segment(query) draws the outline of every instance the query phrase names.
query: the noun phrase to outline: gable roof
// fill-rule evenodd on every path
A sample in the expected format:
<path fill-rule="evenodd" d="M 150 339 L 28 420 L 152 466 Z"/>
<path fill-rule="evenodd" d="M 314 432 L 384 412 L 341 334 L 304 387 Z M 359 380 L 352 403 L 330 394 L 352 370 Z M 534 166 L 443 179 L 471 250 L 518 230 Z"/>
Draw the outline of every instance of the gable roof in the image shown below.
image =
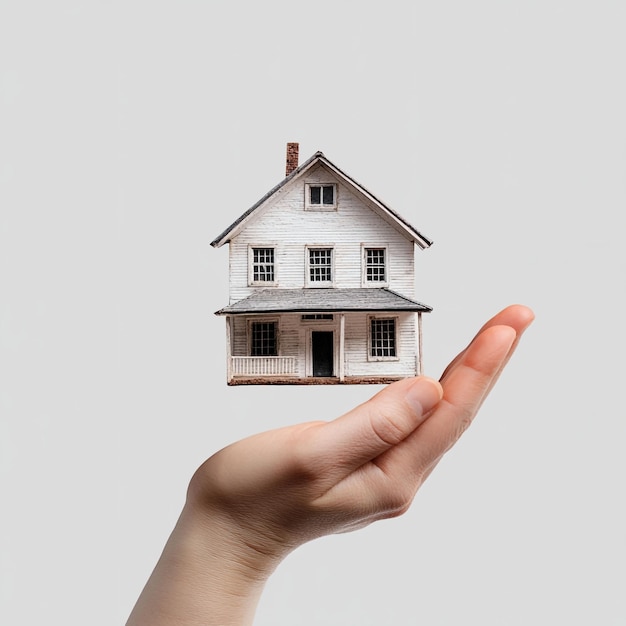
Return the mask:
<path fill-rule="evenodd" d="M 269 199 L 289 182 L 302 176 L 317 163 L 322 163 L 332 171 L 349 187 L 368 200 L 385 215 L 411 240 L 422 249 L 429 247 L 433 242 L 421 233 L 397 213 L 386 205 L 360 184 L 327 159 L 322 152 L 318 151 L 287 176 L 277 185 L 269 191 L 215 239 L 210 243 L 214 247 L 219 247 L 228 242 L 242 230 L 245 225 L 264 204 Z"/>

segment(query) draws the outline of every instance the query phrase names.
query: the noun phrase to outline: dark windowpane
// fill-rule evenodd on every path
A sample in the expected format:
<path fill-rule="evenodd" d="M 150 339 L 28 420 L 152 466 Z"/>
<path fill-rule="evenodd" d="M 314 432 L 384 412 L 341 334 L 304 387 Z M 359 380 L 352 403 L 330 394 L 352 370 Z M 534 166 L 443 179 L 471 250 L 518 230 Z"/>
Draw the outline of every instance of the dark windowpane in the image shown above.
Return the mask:
<path fill-rule="evenodd" d="M 310 204 L 314 204 L 317 205 L 321 204 L 321 186 L 310 186 Z"/>
<path fill-rule="evenodd" d="M 396 357 L 395 323 L 395 319 L 371 319 L 371 357 Z"/>
<path fill-rule="evenodd" d="M 277 356 L 277 337 L 276 322 L 256 322 L 252 324 L 251 353 L 252 356 Z"/>
<path fill-rule="evenodd" d="M 334 205 L 334 186 L 323 186 L 323 205 Z"/>

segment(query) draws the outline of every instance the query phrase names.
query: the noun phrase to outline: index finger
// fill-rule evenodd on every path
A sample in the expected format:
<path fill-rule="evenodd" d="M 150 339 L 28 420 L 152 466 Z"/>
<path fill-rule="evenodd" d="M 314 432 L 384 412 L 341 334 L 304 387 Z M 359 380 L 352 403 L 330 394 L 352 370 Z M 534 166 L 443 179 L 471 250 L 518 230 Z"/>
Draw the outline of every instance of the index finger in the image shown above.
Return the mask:
<path fill-rule="evenodd" d="M 482 332 L 491 327 L 501 325 L 508 326 L 514 329 L 516 333 L 516 338 L 511 347 L 508 356 L 503 362 L 500 371 L 502 371 L 518 344 L 524 331 L 531 324 L 534 319 L 534 313 L 530 308 L 523 305 L 515 304 L 507 307 L 499 312 L 484 324 L 469 343 L 467 347 L 455 357 L 445 369 L 439 380 L 443 384 L 447 378 L 461 360 L 468 349 L 474 341 Z M 490 388 L 494 385 L 498 377 L 496 374 Z"/>

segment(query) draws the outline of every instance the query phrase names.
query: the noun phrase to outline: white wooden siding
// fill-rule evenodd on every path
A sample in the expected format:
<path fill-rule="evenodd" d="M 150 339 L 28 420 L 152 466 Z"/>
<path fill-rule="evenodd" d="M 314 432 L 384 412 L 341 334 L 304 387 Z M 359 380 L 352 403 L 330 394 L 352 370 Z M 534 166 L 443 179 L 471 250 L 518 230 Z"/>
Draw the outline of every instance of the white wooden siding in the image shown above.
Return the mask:
<path fill-rule="evenodd" d="M 276 288 L 300 288 L 306 286 L 306 246 L 332 246 L 334 250 L 334 286 L 338 288 L 356 288 L 362 286 L 362 243 L 385 245 L 388 249 L 388 287 L 408 297 L 414 297 L 415 288 L 414 265 L 414 243 L 368 206 L 321 164 L 303 178 L 298 179 L 286 185 L 269 200 L 267 207 L 258 209 L 258 217 L 251 220 L 237 237 L 231 240 L 229 247 L 230 263 L 230 303 L 240 300 L 260 287 L 248 287 L 249 245 L 275 248 Z M 337 183 L 337 211 L 321 211 L 305 210 L 305 182 Z"/>
<path fill-rule="evenodd" d="M 417 359 L 416 319 L 414 313 L 393 313 L 376 315 L 379 317 L 393 317 L 397 320 L 396 329 L 396 348 L 398 360 L 369 360 L 368 350 L 369 346 L 369 325 L 370 313 L 354 313 L 346 316 L 346 323 L 345 327 L 346 375 L 351 376 L 362 376 L 386 374 L 394 376 L 408 376 L 415 375 Z"/>

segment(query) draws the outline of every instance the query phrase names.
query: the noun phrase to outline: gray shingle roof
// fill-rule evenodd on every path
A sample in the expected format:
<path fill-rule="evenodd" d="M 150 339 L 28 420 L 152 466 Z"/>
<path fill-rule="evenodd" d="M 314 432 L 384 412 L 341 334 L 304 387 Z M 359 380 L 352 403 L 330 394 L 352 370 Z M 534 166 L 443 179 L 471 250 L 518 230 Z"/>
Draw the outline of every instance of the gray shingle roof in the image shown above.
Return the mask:
<path fill-rule="evenodd" d="M 432 307 L 407 298 L 386 288 L 359 288 L 349 289 L 327 288 L 306 288 L 302 289 L 264 289 L 256 291 L 248 297 L 216 311 L 216 315 L 296 312 L 301 313 L 324 312 L 372 311 L 427 312 L 432 311 Z"/>

